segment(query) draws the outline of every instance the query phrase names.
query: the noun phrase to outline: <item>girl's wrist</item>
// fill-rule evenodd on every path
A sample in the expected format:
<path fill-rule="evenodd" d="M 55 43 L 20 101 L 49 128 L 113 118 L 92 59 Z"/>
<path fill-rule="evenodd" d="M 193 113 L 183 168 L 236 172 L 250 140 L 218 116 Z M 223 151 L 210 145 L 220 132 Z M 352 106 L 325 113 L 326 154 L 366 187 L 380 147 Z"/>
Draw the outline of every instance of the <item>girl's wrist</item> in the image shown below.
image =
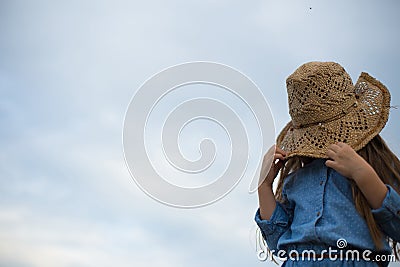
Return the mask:
<path fill-rule="evenodd" d="M 357 156 L 357 160 L 351 164 L 354 166 L 352 167 L 353 171 L 351 173 L 349 178 L 350 178 L 356 182 L 357 184 L 363 182 L 364 178 L 367 177 L 377 174 L 376 173 L 372 166 L 363 158 L 360 155 L 356 154 Z"/>
<path fill-rule="evenodd" d="M 361 166 L 356 167 L 351 176 L 352 176 L 351 179 L 355 181 L 357 185 L 362 184 L 367 177 L 371 177 L 375 175 L 376 174 L 374 170 L 368 163 L 364 162 Z"/>
<path fill-rule="evenodd" d="M 366 167 L 360 168 L 353 178 L 357 186 L 361 191 L 367 200 L 371 208 L 375 209 L 380 208 L 382 204 L 388 190 L 384 182 L 380 178 L 375 171 L 372 166 L 366 163 Z"/>
<path fill-rule="evenodd" d="M 258 191 L 272 190 L 272 185 L 266 184 L 262 184 L 258 187 Z"/>
<path fill-rule="evenodd" d="M 377 174 L 371 165 L 366 162 L 364 162 L 364 166 L 361 167 L 357 169 L 354 173 L 352 178 L 360 189 L 371 184 L 375 184 L 384 185 L 384 183 L 382 182 Z"/>
<path fill-rule="evenodd" d="M 258 191 L 259 192 L 273 192 L 272 188 L 272 184 L 271 184 L 264 182 L 260 185 L 259 184 Z"/>

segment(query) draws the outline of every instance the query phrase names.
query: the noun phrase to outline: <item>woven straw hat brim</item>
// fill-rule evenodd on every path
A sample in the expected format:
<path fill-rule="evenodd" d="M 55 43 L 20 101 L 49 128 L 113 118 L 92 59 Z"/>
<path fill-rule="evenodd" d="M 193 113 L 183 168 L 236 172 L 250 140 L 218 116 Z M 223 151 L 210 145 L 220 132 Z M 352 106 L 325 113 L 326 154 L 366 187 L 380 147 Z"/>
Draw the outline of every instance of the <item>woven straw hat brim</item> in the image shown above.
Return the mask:
<path fill-rule="evenodd" d="M 388 120 L 390 105 L 390 94 L 387 88 L 380 82 L 367 73 L 363 72 L 358 79 L 354 89 L 358 97 L 357 102 L 348 112 L 339 118 L 328 122 L 317 124 L 302 128 L 294 128 L 291 121 L 286 125 L 278 136 L 276 145 L 287 152 L 287 158 L 295 156 L 304 156 L 318 158 L 328 158 L 325 154 L 329 145 L 339 142 L 343 142 L 348 144 L 356 151 L 361 149 L 382 130 Z"/>

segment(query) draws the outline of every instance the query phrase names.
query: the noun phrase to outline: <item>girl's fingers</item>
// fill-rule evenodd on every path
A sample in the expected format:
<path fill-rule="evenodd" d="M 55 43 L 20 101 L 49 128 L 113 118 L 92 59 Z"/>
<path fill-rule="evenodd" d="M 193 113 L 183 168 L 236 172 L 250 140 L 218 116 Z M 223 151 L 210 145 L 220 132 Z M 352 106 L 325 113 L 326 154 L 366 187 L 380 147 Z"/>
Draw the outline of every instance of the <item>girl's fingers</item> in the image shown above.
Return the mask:
<path fill-rule="evenodd" d="M 336 162 L 332 160 L 326 160 L 325 165 L 328 167 L 335 169 L 336 165 Z"/>
<path fill-rule="evenodd" d="M 276 164 L 279 162 L 284 161 L 284 157 L 280 154 L 275 154 L 274 158 L 273 163 Z"/>
<path fill-rule="evenodd" d="M 277 145 L 276 147 L 276 152 L 277 152 L 285 156 L 286 156 L 286 152 L 278 147 Z"/>
<path fill-rule="evenodd" d="M 284 158 L 284 155 L 277 153 L 275 153 L 274 156 L 274 160 L 278 159 L 283 160 L 284 160 L 285 156 Z"/>
<path fill-rule="evenodd" d="M 328 149 L 329 151 L 329 149 L 333 151 L 334 152 L 338 152 L 336 151 L 340 150 L 340 146 L 337 144 L 333 144 L 329 146 Z"/>
<path fill-rule="evenodd" d="M 342 142 L 338 142 L 336 145 L 340 147 L 342 147 L 349 146 L 347 144 Z"/>
<path fill-rule="evenodd" d="M 326 154 L 329 158 L 334 159 L 336 154 L 336 153 L 329 149 L 328 149 L 326 153 Z"/>

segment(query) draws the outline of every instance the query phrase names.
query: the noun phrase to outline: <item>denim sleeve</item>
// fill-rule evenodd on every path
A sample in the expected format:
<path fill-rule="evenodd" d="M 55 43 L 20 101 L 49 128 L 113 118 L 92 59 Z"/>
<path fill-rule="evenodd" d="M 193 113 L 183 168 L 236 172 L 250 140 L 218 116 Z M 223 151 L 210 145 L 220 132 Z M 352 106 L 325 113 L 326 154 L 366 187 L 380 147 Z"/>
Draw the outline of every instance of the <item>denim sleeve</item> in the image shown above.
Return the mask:
<path fill-rule="evenodd" d="M 260 229 L 263 236 L 270 250 L 278 251 L 277 246 L 278 240 L 289 227 L 291 222 L 292 216 L 286 207 L 284 207 L 281 203 L 277 201 L 276 206 L 269 220 L 265 220 L 261 219 L 259 208 L 255 215 L 255 220 Z"/>
<path fill-rule="evenodd" d="M 380 208 L 372 210 L 373 216 L 383 232 L 389 237 L 395 241 L 400 242 L 400 196 L 391 186 L 387 185 L 388 191 L 385 197 L 382 205 Z"/>

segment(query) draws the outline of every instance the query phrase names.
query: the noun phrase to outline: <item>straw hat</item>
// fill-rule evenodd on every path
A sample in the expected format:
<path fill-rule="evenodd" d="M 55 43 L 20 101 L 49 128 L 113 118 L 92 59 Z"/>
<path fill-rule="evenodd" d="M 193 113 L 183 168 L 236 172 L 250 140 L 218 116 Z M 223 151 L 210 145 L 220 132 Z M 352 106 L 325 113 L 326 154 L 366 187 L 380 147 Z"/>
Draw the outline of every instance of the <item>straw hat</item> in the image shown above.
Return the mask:
<path fill-rule="evenodd" d="M 289 112 L 292 120 L 284 127 L 277 139 L 277 145 L 287 152 L 287 158 L 297 155 L 318 158 L 328 158 L 325 154 L 328 146 L 338 142 L 348 143 L 356 152 L 362 148 L 383 129 L 388 119 L 390 104 L 390 93 L 383 84 L 366 73 L 362 72 L 354 87 L 349 75 L 340 64 L 332 62 L 309 62 L 301 66 L 287 78 L 287 88 L 289 108 Z"/>

